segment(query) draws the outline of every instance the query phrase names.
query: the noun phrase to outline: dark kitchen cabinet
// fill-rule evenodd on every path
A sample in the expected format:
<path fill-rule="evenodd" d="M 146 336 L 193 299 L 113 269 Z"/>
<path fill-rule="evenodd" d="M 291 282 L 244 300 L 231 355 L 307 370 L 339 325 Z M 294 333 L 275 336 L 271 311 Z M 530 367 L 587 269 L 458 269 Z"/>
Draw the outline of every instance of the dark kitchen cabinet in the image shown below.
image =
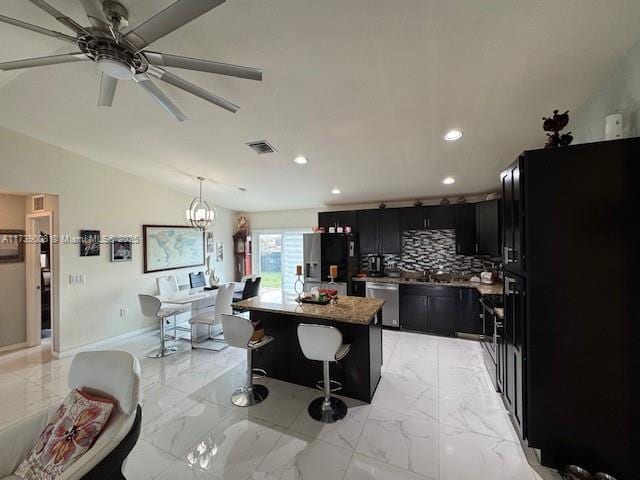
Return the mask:
<path fill-rule="evenodd" d="M 525 267 L 523 226 L 524 224 L 524 207 L 521 186 L 523 171 L 521 167 L 521 157 L 501 174 L 502 191 L 503 229 L 503 249 L 502 256 L 505 269 L 518 272 L 523 271 Z"/>
<path fill-rule="evenodd" d="M 400 231 L 415 230 L 421 230 L 426 228 L 426 220 L 425 207 L 409 207 L 400 209 L 399 217 L 400 221 Z"/>
<path fill-rule="evenodd" d="M 353 281 L 352 284 L 352 290 L 350 294 L 352 296 L 362 297 L 366 297 L 366 282 L 364 281 Z"/>
<path fill-rule="evenodd" d="M 401 250 L 401 237 L 399 225 L 399 209 L 383 209 L 379 211 L 380 217 L 380 253 L 385 254 L 400 254 Z"/>
<path fill-rule="evenodd" d="M 458 315 L 458 319 L 456 323 L 456 332 L 480 335 L 483 334 L 483 327 L 480 309 L 479 294 L 478 290 L 474 288 L 458 288 L 459 310 Z"/>
<path fill-rule="evenodd" d="M 400 324 L 401 328 L 443 335 L 454 336 L 458 314 L 458 302 L 457 289 L 452 287 L 431 287 L 415 285 L 400 285 Z"/>
<path fill-rule="evenodd" d="M 371 254 L 375 254 L 379 253 L 380 234 L 379 217 L 378 210 L 362 210 L 358 212 L 358 230 L 360 242 L 360 251 L 362 255 Z"/>
<path fill-rule="evenodd" d="M 427 229 L 449 229 L 454 228 L 454 210 L 453 206 L 426 206 Z"/>
<path fill-rule="evenodd" d="M 524 377 L 525 373 L 526 351 L 525 343 L 526 315 L 524 296 L 525 288 L 524 279 L 515 275 L 506 274 L 504 282 L 505 288 L 504 321 L 503 328 L 504 380 L 503 397 L 506 405 L 511 415 L 512 420 L 521 437 L 525 436 L 524 425 L 525 396 L 526 396 Z"/>
<path fill-rule="evenodd" d="M 505 369 L 506 363 L 506 357 L 507 347 L 504 334 L 504 319 L 499 317 L 494 313 L 489 313 L 485 310 L 482 314 L 485 316 L 484 320 L 485 324 L 488 322 L 493 322 L 495 326 L 495 343 L 496 365 L 496 376 L 497 390 L 501 392 L 505 392 L 505 385 L 506 373 Z M 490 318 L 486 318 L 489 316 L 490 314 Z"/>
<path fill-rule="evenodd" d="M 488 255 L 493 257 L 497 257 L 501 255 L 500 249 L 501 239 L 501 225 L 499 211 L 501 205 L 499 199 L 475 203 L 476 237 L 477 254 L 482 255 Z"/>
<path fill-rule="evenodd" d="M 478 247 L 476 239 L 476 204 L 460 204 L 452 207 L 454 212 L 456 244 L 456 254 L 461 255 L 473 255 L 477 253 Z"/>
<path fill-rule="evenodd" d="M 405 329 L 424 332 L 428 331 L 427 330 L 426 301 L 426 297 L 422 295 L 412 294 L 404 294 L 401 287 L 400 302 L 400 326 Z"/>
<path fill-rule="evenodd" d="M 458 315 L 458 304 L 456 294 L 444 296 L 436 295 L 427 297 L 427 331 L 439 335 L 454 336 L 455 332 L 455 326 Z"/>
<path fill-rule="evenodd" d="M 353 233 L 358 231 L 358 211 L 331 211 L 329 212 L 322 212 L 318 213 L 318 226 L 324 227 L 326 232 L 328 232 L 329 227 L 343 227 L 347 226 L 351 227 Z"/>
<path fill-rule="evenodd" d="M 400 254 L 401 248 L 399 221 L 399 213 L 398 209 L 373 209 L 369 210 L 361 210 L 358 214 L 358 229 L 360 240 L 360 248 L 361 254 Z"/>
<path fill-rule="evenodd" d="M 400 225 L 401 231 L 414 230 L 437 229 L 443 229 L 454 228 L 454 210 L 452 206 L 422 206 L 420 207 L 412 207 L 400 209 Z"/>

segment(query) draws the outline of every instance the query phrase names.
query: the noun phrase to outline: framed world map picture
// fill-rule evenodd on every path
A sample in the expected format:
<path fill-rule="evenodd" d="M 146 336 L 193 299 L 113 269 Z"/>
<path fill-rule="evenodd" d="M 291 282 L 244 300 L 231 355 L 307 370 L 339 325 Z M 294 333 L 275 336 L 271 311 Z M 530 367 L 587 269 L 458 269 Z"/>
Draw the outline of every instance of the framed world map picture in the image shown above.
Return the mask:
<path fill-rule="evenodd" d="M 156 272 L 205 265 L 205 233 L 190 227 L 182 226 L 154 225 L 143 225 L 144 273 Z"/>

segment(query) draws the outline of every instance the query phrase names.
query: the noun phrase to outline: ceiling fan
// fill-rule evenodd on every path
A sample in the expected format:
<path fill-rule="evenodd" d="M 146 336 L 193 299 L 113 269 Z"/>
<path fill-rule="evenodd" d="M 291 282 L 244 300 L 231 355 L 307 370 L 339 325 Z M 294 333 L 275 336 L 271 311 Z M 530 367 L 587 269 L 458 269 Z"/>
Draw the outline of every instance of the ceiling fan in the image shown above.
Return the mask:
<path fill-rule="evenodd" d="M 186 116 L 158 87 L 151 78 L 158 79 L 234 113 L 238 110 L 238 106 L 168 71 L 163 67 L 171 67 L 262 81 L 262 71 L 254 68 L 149 51 L 147 47 L 157 40 L 225 2 L 225 0 L 178 0 L 134 29 L 128 28 L 128 10 L 117 0 L 80 0 L 91 25 L 85 28 L 43 0 L 28 0 L 74 32 L 75 36 L 48 29 L 0 14 L 0 21 L 76 45 L 79 50 L 71 53 L 0 63 L 0 70 L 12 70 L 82 61 L 94 61 L 102 73 L 98 102 L 99 106 L 112 106 L 118 80 L 132 80 L 149 94 L 178 121 L 186 120 Z"/>

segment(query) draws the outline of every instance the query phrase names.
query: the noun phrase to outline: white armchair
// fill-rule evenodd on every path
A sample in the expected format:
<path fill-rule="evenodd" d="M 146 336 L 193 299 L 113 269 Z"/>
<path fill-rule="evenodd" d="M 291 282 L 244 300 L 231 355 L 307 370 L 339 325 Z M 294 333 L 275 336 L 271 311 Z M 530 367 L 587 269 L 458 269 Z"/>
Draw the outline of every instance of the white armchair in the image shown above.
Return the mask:
<path fill-rule="evenodd" d="M 117 351 L 80 352 L 73 360 L 69 374 L 68 384 L 71 389 L 81 388 L 99 395 L 106 395 L 116 400 L 117 404 L 109 420 L 93 446 L 63 473 L 57 480 L 96 480 L 101 479 L 126 480 L 122 473 L 123 464 L 136 443 L 140 433 L 142 411 L 139 405 L 140 387 L 140 367 L 137 359 L 127 352 Z M 17 422 L 0 431 L 0 480 L 20 480 L 13 473 L 22 461 L 27 456 L 44 429 L 51 420 L 59 405 L 56 404 L 45 410 L 26 419 Z"/>

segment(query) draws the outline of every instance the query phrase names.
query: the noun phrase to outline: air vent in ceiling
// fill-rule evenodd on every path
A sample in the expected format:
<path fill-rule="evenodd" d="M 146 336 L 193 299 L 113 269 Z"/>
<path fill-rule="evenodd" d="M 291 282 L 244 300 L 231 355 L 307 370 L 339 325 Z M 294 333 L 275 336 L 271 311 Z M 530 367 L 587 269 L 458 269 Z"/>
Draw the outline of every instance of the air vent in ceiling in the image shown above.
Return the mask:
<path fill-rule="evenodd" d="M 258 154 L 264 154 L 273 153 L 277 150 L 272 146 L 265 140 L 247 143 L 250 148 L 251 148 Z"/>

